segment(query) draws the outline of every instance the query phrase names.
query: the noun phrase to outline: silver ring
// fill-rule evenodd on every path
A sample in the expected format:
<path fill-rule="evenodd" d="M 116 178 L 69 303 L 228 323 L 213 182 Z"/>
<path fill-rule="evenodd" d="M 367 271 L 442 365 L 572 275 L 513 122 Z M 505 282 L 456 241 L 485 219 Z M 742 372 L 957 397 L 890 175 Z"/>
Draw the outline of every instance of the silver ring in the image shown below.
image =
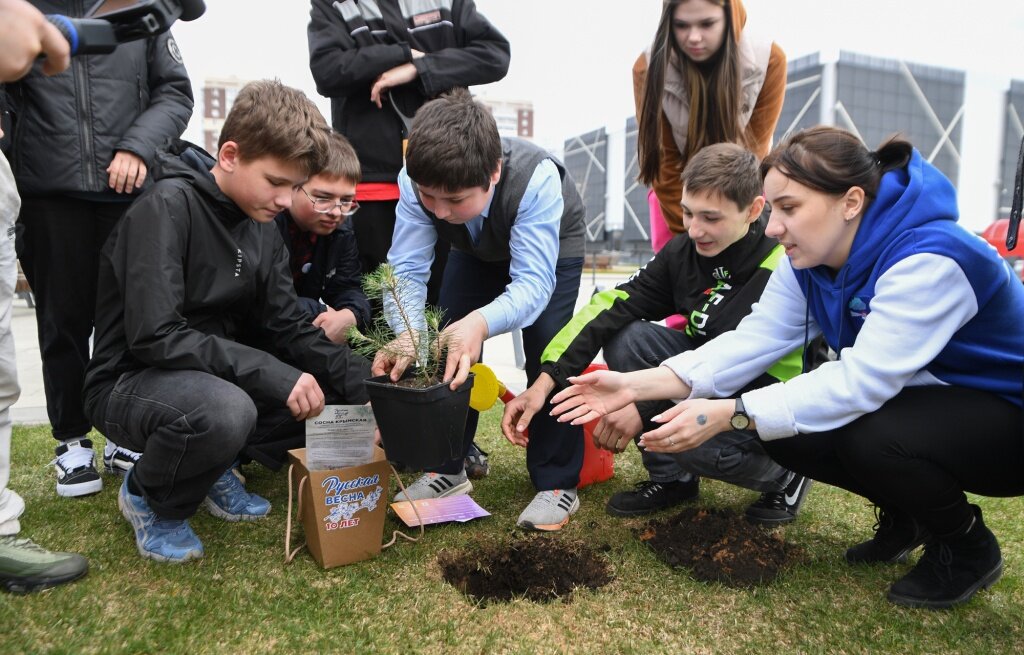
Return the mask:
<path fill-rule="evenodd" d="M 669 444 L 671 445 L 674 445 L 674 441 L 670 436 L 669 440 Z"/>

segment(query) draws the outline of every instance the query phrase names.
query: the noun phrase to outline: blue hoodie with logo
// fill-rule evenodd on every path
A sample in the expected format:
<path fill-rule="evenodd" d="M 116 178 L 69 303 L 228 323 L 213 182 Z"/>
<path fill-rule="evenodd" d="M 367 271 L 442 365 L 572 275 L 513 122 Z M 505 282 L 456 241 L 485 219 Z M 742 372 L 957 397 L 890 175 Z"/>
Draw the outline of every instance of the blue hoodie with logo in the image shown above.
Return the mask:
<path fill-rule="evenodd" d="M 956 195 L 951 183 L 915 149 L 907 167 L 883 174 L 877 196 L 863 216 L 847 262 L 836 274 L 825 266 L 793 271 L 808 300 L 809 310 L 833 350 L 840 352 L 853 344 L 870 311 L 877 279 L 895 264 L 913 255 L 928 253 L 950 258 L 961 267 L 976 297 L 978 312 L 954 334 L 925 370 L 943 383 L 993 392 L 1021 406 L 1024 363 L 1024 287 L 992 247 L 957 224 L 958 213 Z"/>

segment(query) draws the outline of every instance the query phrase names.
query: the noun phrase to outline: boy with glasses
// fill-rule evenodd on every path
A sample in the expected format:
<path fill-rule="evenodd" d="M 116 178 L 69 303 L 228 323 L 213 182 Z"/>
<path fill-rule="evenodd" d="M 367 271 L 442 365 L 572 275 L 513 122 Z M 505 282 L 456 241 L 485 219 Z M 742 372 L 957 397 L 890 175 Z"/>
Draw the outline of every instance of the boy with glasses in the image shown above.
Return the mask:
<path fill-rule="evenodd" d="M 322 170 L 293 192 L 291 207 L 278 215 L 274 220 L 289 251 L 291 272 L 300 307 L 332 342 L 343 343 L 351 326 L 367 324 L 371 314 L 370 303 L 361 288 L 361 271 L 356 238 L 350 221 L 346 220 L 358 210 L 359 204 L 354 199 L 360 176 L 360 165 L 355 152 L 345 137 L 337 133 L 331 133 L 326 162 Z"/>

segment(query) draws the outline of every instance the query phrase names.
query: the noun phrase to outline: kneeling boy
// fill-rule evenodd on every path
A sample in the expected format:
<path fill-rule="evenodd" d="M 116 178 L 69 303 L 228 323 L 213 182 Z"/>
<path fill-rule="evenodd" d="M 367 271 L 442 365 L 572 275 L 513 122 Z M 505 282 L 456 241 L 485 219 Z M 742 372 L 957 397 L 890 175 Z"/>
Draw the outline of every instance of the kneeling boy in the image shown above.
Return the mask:
<path fill-rule="evenodd" d="M 455 347 L 449 349 L 444 377 L 455 389 L 467 379 L 469 367 L 480 360 L 485 339 L 522 327 L 529 382 L 538 376 L 541 349 L 571 317 L 579 289 L 584 249 L 584 208 L 574 185 L 563 166 L 544 150 L 526 141 L 500 138 L 491 111 L 471 98 L 467 90 L 457 90 L 424 105 L 417 113 L 408 142 L 406 167 L 399 175 L 400 197 L 389 260 L 399 274 L 415 281 L 415 296 L 408 305 L 421 315 L 436 237 L 443 234 L 452 244 L 440 291 L 440 301 Z M 520 528 L 557 531 L 579 507 L 576 491 L 583 455 L 581 428 L 558 422 L 545 413 L 533 420 L 526 464 L 537 493 L 518 519 Z M 464 455 L 423 476 L 395 500 L 433 498 L 469 492 L 473 487 L 465 472 Z M 391 361 L 379 354 L 374 363 L 374 374 L 388 372 L 397 381 L 410 361 Z M 478 420 L 478 413 L 470 409 L 465 444 L 471 444 Z M 393 328 L 402 324 L 395 316 L 388 315 Z"/>
<path fill-rule="evenodd" d="M 513 443 L 522 442 L 524 427 L 537 412 L 547 413 L 544 403 L 553 391 L 567 386 L 566 378 L 580 374 L 603 346 L 605 359 L 612 370 L 631 371 L 657 366 L 662 360 L 700 345 L 722 333 L 734 329 L 759 298 L 784 248 L 764 233 L 766 222 L 757 157 L 734 143 L 707 146 L 690 159 L 683 173 L 682 211 L 687 233 L 675 237 L 636 275 L 614 289 L 597 294 L 554 338 L 543 352 L 540 376 L 527 391 L 506 405 L 502 423 L 503 434 Z M 783 524 L 795 519 L 810 482 L 779 466 L 767 455 L 753 431 L 735 430 L 717 435 L 698 448 L 676 454 L 642 452 L 642 460 L 651 478 L 633 490 L 617 493 L 608 501 L 607 512 L 616 516 L 638 516 L 697 499 L 701 475 L 762 492 L 761 497 L 745 511 L 748 519 L 760 524 Z M 596 444 L 618 453 L 643 432 L 658 427 L 651 420 L 672 403 L 654 402 L 629 406 L 602 419 L 593 433 Z M 788 379 L 801 371 L 800 352 L 791 353 L 749 386 L 755 388 Z M 652 323 L 678 313 L 689 319 L 684 332 Z"/>
<path fill-rule="evenodd" d="M 322 165 L 329 132 L 314 104 L 299 91 L 268 81 L 250 83 L 241 90 L 223 126 L 216 159 L 181 142 L 159 159 L 158 182 L 134 203 L 111 236 L 101 256 L 95 349 L 86 377 L 85 404 L 93 425 L 114 443 L 142 452 L 139 462 L 126 474 L 118 499 L 122 513 L 133 527 L 140 555 L 160 561 L 179 562 L 203 556 L 203 547 L 187 520 L 201 505 L 225 521 L 254 520 L 269 513 L 269 502 L 248 492 L 230 469 L 240 454 L 277 468 L 288 445 L 302 444 L 303 420 L 323 410 L 325 391 L 343 402 L 366 403 L 362 380 L 368 376 L 368 362 L 330 341 L 300 312 L 289 271 L 288 253 L 272 220 L 291 204 L 293 191 Z M 287 362 L 237 339 L 252 324 L 263 327 Z"/>

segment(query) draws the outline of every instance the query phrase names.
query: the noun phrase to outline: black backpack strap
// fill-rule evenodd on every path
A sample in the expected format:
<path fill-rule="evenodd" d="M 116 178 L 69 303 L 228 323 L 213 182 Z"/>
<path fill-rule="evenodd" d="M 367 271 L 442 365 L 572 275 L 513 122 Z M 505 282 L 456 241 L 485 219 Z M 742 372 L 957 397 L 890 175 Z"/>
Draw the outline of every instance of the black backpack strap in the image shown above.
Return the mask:
<path fill-rule="evenodd" d="M 1007 250 L 1013 250 L 1017 243 L 1018 231 L 1022 216 L 1022 205 L 1024 205 L 1024 139 L 1022 139 L 1018 160 L 1013 191 L 1009 224 L 1007 232 L 1006 243 Z"/>

